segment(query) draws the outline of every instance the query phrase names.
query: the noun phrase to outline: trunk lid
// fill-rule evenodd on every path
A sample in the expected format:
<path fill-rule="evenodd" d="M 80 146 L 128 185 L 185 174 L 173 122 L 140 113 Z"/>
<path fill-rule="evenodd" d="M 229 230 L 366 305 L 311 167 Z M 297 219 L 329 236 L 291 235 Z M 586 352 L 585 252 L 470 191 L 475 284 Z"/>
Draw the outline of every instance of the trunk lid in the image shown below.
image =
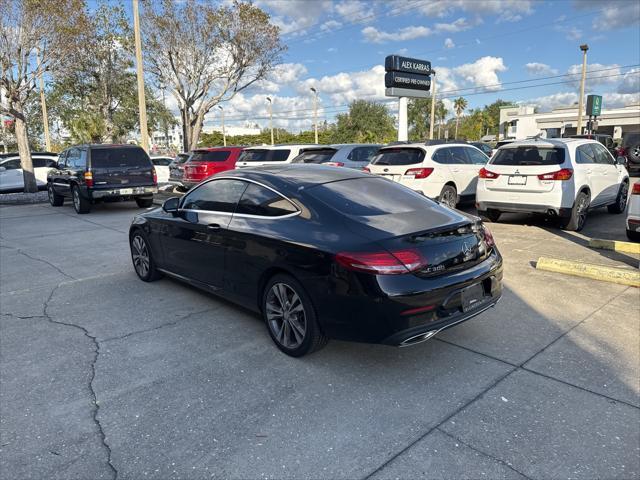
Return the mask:
<path fill-rule="evenodd" d="M 425 152 L 422 148 L 400 147 L 397 148 L 385 148 L 380 150 L 372 159 L 368 167 L 371 174 L 379 175 L 399 183 L 408 169 L 419 167 L 422 163 L 425 157 Z"/>
<path fill-rule="evenodd" d="M 149 157 L 141 147 L 120 146 L 93 147 L 90 152 L 90 169 L 92 173 L 95 188 L 107 188 L 129 186 L 145 186 L 154 185 L 154 167 Z"/>

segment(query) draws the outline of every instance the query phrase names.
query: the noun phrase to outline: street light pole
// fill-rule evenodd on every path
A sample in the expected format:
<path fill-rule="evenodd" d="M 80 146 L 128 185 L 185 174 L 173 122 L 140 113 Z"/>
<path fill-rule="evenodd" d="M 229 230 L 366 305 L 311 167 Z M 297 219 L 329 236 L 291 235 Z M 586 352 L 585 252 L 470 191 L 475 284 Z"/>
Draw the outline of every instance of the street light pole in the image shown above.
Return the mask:
<path fill-rule="evenodd" d="M 227 147 L 226 139 L 226 135 L 224 119 L 224 111 L 223 107 L 219 105 L 218 107 L 221 111 L 221 121 L 222 125 L 223 141 L 223 146 Z"/>
<path fill-rule="evenodd" d="M 270 120 L 269 121 L 271 136 L 271 144 L 273 147 L 274 143 L 274 133 L 273 129 L 272 112 L 272 100 L 270 97 L 266 97 L 266 99 L 269 103 L 269 116 Z"/>
<path fill-rule="evenodd" d="M 584 93 L 586 74 L 587 56 L 587 52 L 589 48 L 587 44 L 582 44 L 584 45 L 580 45 L 580 49 L 583 53 L 582 76 L 581 75 L 580 93 L 578 110 L 578 114 L 577 129 L 576 134 L 581 135 L 582 133 L 582 125 L 584 106 Z"/>
<path fill-rule="evenodd" d="M 146 103 L 144 85 L 144 78 L 142 60 L 142 53 L 140 29 L 139 14 L 139 7 L 138 0 L 132 0 L 133 5 L 134 34 L 136 58 L 137 82 L 138 93 L 139 115 L 140 130 L 142 147 L 145 151 L 149 152 L 149 144 L 146 109 Z"/>
<path fill-rule="evenodd" d="M 436 72 L 432 70 L 431 75 L 432 73 L 431 89 L 432 87 L 431 94 L 431 105 L 430 122 L 429 135 L 429 139 L 433 140 L 434 129 L 435 115 L 436 93 Z"/>
<path fill-rule="evenodd" d="M 315 140 L 315 144 L 319 144 L 318 137 L 318 119 L 317 115 L 318 99 L 318 93 L 316 89 L 317 88 L 311 87 L 310 89 L 314 94 L 314 122 Z"/>

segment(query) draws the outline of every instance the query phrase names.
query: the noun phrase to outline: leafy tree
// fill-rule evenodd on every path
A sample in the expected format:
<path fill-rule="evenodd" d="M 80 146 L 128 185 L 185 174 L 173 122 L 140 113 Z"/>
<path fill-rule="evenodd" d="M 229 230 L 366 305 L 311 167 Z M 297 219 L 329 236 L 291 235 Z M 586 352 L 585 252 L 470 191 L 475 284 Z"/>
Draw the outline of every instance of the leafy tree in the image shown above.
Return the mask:
<path fill-rule="evenodd" d="M 235 0 L 230 4 L 217 5 L 196 0 L 186 0 L 179 2 L 172 0 L 154 0 L 145 3 L 145 10 L 142 16 L 145 58 L 149 71 L 164 84 L 170 87 L 178 103 L 183 125 L 184 150 L 197 147 L 205 115 L 216 105 L 231 98 L 268 74 L 278 62 L 285 47 L 280 43 L 279 28 L 271 23 L 269 15 L 255 5 Z"/>
<path fill-rule="evenodd" d="M 37 192 L 37 186 L 34 174 L 29 144 L 26 107 L 36 88 L 38 77 L 46 72 L 59 73 L 69 66 L 70 60 L 81 44 L 81 33 L 86 31 L 87 21 L 84 0 L 59 0 L 52 2 L 37 0 L 0 0 L 0 84 L 4 87 L 8 106 L 2 107 L 2 113 L 10 115 L 15 121 L 15 136 L 24 176 L 25 192 Z"/>
<path fill-rule="evenodd" d="M 448 114 L 448 110 L 445 107 L 443 101 L 437 101 L 435 111 L 435 116 L 438 123 L 438 138 L 441 139 L 441 128 L 447 114 Z"/>
<path fill-rule="evenodd" d="M 426 141 L 429 136 L 430 115 L 431 107 L 431 98 L 413 98 L 408 101 L 407 115 L 408 119 L 409 139 L 413 141 Z"/>
<path fill-rule="evenodd" d="M 393 140 L 396 135 L 396 130 L 393 117 L 389 113 L 386 106 L 373 101 L 357 100 L 350 104 L 348 113 L 337 115 L 337 119 L 334 131 L 332 137 L 332 143 L 385 143 Z"/>
<path fill-rule="evenodd" d="M 467 107 L 468 103 L 467 100 L 462 97 L 458 97 L 454 102 L 454 109 L 456 114 L 455 131 L 455 137 L 453 138 L 458 138 L 458 134 L 459 120 L 462 114 Z"/>

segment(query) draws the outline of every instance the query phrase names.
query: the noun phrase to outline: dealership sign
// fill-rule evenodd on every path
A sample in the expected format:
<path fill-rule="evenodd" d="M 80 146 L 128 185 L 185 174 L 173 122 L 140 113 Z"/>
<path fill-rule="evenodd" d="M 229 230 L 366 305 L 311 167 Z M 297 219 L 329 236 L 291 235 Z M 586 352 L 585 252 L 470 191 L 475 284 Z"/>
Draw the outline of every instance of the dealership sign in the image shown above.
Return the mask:
<path fill-rule="evenodd" d="M 598 95 L 587 95 L 587 106 L 586 108 L 588 116 L 600 116 L 602 108 L 602 96 Z"/>
<path fill-rule="evenodd" d="M 385 60 L 385 84 L 387 96 L 408 97 L 427 97 L 431 86 L 431 63 L 428 61 L 395 55 L 388 55 Z"/>

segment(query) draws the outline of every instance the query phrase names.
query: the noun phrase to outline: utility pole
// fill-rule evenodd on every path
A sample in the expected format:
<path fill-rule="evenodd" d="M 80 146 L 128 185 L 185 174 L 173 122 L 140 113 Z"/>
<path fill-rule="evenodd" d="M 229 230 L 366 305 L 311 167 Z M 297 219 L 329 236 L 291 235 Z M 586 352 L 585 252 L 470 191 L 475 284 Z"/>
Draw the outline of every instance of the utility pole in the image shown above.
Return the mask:
<path fill-rule="evenodd" d="M 269 123 L 271 135 L 271 144 L 273 147 L 274 143 L 274 133 L 273 129 L 272 112 L 272 100 L 270 97 L 266 97 L 267 102 L 268 100 L 269 106 L 269 119 L 270 117 Z"/>
<path fill-rule="evenodd" d="M 580 45 L 580 49 L 583 53 L 582 75 L 581 79 L 578 112 L 577 129 L 576 134 L 581 136 L 582 132 L 582 125 L 584 106 L 584 93 L 586 74 L 587 56 L 587 52 L 589 48 L 587 44 L 582 44 L 584 45 Z"/>
<path fill-rule="evenodd" d="M 219 105 L 218 107 L 221 111 L 221 121 L 222 125 L 223 141 L 223 146 L 227 146 L 226 140 L 226 136 L 224 118 L 224 111 L 223 107 Z"/>
<path fill-rule="evenodd" d="M 142 59 L 142 53 L 140 29 L 139 14 L 139 5 L 138 0 L 132 0 L 133 4 L 134 34 L 135 40 L 136 62 L 137 78 L 140 130 L 142 147 L 145 151 L 149 152 L 149 142 L 147 124 L 146 107 L 146 103 L 144 85 L 144 79 Z"/>
<path fill-rule="evenodd" d="M 431 107 L 430 122 L 429 135 L 429 139 L 433 140 L 434 129 L 435 115 L 436 93 L 436 72 L 432 70 L 431 75 L 432 73 L 431 92 Z"/>
<path fill-rule="evenodd" d="M 310 89 L 314 94 L 314 122 L 315 140 L 315 144 L 319 144 L 318 137 L 318 118 L 317 114 L 318 102 L 318 93 L 316 89 L 317 88 L 311 87 Z"/>
<path fill-rule="evenodd" d="M 37 56 L 39 75 L 39 85 L 40 93 L 41 105 L 43 120 L 43 126 L 45 142 L 45 151 L 51 152 L 51 140 L 50 136 L 48 118 L 45 95 L 44 90 L 44 84 L 43 73 L 40 69 L 41 66 L 40 51 L 38 47 L 36 51 Z"/>

